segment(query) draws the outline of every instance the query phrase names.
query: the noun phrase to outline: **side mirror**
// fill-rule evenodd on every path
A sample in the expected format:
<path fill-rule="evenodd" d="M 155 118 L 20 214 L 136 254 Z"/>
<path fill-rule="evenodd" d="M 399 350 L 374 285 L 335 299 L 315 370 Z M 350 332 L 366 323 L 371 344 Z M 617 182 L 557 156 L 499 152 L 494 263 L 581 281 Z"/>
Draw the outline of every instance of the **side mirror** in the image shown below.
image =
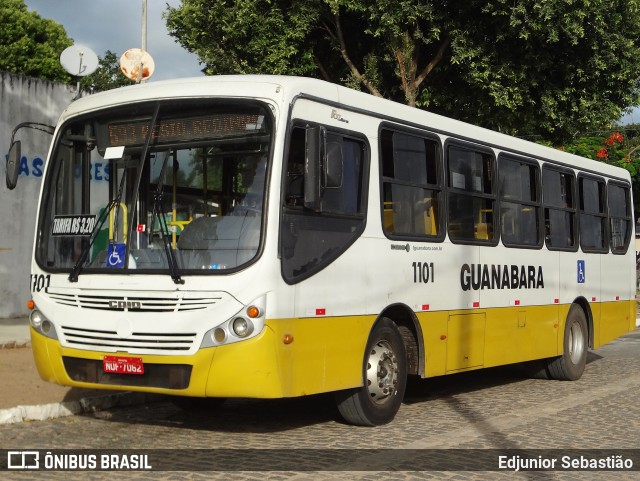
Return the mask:
<path fill-rule="evenodd" d="M 320 186 L 321 174 L 322 144 L 323 133 L 320 127 L 308 127 L 306 130 L 305 139 L 304 186 L 304 206 L 309 209 L 319 213 L 321 206 L 321 184 Z"/>
<path fill-rule="evenodd" d="M 329 188 L 341 188 L 343 181 L 343 163 L 342 138 L 328 133 L 324 127 L 306 127 L 305 140 L 306 149 L 305 153 L 304 192 L 304 207 L 319 213 L 322 209 L 321 202 L 323 190 Z"/>
<path fill-rule="evenodd" d="M 16 186 L 19 173 L 20 166 L 21 152 L 21 141 L 16 141 L 12 143 L 8 154 L 6 168 L 6 185 L 9 190 L 13 190 Z"/>
<path fill-rule="evenodd" d="M 326 153 L 326 157 L 324 167 L 324 172 L 323 187 L 328 188 L 338 188 L 342 187 L 343 177 L 343 159 L 341 138 L 337 138 L 336 140 L 327 140 L 325 147 Z"/>

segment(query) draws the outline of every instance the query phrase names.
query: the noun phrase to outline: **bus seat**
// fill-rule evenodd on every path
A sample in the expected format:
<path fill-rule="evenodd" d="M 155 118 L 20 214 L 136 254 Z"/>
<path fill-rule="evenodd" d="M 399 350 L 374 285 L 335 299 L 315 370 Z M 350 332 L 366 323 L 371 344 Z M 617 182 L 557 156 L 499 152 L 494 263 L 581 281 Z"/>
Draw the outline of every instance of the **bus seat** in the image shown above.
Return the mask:
<path fill-rule="evenodd" d="M 493 217 L 493 209 L 480 209 L 478 216 L 478 221 L 475 225 L 475 238 L 483 240 L 489 240 L 493 238 L 492 227 L 493 229 L 492 215 Z"/>
<path fill-rule="evenodd" d="M 422 200 L 417 202 L 414 207 L 415 211 L 414 217 L 415 223 L 415 233 L 420 234 L 433 235 L 437 235 L 437 227 L 432 202 L 432 198 L 425 198 Z"/>
<path fill-rule="evenodd" d="M 477 223 L 475 230 L 475 239 L 488 240 L 492 239 L 491 233 L 491 229 L 492 225 L 489 223 Z"/>
<path fill-rule="evenodd" d="M 220 217 L 205 217 L 196 218 L 193 222 L 186 225 L 178 240 L 177 247 L 181 249 L 206 250 L 210 248 L 210 242 L 217 238 L 216 232 Z"/>
<path fill-rule="evenodd" d="M 258 250 L 260 238 L 261 216 L 227 216 L 225 217 L 200 217 L 187 224 L 178 241 L 179 256 L 182 260 L 181 266 L 188 268 L 223 268 L 232 268 L 253 258 Z"/>
<path fill-rule="evenodd" d="M 481 223 L 491 223 L 492 218 L 493 214 L 493 210 L 491 209 L 480 209 L 479 213 L 478 214 L 478 222 Z"/>
<path fill-rule="evenodd" d="M 394 221 L 393 202 L 384 202 L 383 209 L 383 226 L 385 232 L 394 233 Z"/>

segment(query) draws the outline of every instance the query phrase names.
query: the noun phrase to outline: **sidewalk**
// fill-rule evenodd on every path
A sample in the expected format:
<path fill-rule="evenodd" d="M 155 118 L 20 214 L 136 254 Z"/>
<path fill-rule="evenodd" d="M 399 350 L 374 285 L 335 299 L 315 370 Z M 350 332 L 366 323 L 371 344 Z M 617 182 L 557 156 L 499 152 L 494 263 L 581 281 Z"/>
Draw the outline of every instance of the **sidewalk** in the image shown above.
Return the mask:
<path fill-rule="evenodd" d="M 7 319 L 0 319 L 0 347 L 4 348 L 23 347 L 29 344 L 30 340 L 29 327 L 29 322 L 27 317 L 21 317 L 23 318 Z"/>
<path fill-rule="evenodd" d="M 5 389 L 0 390 L 0 424 L 36 420 L 41 420 L 107 409 L 114 407 L 138 404 L 159 399 L 156 395 L 118 391 L 81 389 L 61 386 L 41 380 L 35 366 L 31 349 L 28 317 L 13 319 L 0 319 L 0 378 Z"/>

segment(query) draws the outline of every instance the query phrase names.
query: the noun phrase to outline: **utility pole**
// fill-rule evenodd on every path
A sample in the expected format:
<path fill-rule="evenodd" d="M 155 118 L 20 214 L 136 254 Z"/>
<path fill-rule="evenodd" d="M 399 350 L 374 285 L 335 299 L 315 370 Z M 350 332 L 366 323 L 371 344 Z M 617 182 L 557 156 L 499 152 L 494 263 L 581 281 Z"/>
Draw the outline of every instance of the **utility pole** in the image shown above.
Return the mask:
<path fill-rule="evenodd" d="M 141 49 L 143 53 L 147 51 L 147 0 L 142 0 L 142 8 L 141 31 Z M 135 83 L 140 83 L 142 80 L 142 72 L 143 68 L 141 63 L 138 73 L 138 77 Z"/>
<path fill-rule="evenodd" d="M 147 48 L 147 0 L 142 0 L 142 26 L 141 30 L 142 34 L 141 43 L 141 49 L 146 52 Z"/>

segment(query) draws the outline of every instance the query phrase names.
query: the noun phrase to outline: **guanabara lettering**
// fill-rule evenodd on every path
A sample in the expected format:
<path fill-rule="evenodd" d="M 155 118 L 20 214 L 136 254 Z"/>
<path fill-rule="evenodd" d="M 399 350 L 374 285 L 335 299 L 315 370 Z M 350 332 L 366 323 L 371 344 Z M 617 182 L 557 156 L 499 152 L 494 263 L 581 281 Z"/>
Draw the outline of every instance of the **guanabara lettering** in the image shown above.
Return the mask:
<path fill-rule="evenodd" d="M 544 288 L 544 282 L 542 266 L 508 265 L 468 264 L 461 265 L 460 278 L 461 287 L 463 291 L 471 290 L 498 289 L 535 289 Z"/>

